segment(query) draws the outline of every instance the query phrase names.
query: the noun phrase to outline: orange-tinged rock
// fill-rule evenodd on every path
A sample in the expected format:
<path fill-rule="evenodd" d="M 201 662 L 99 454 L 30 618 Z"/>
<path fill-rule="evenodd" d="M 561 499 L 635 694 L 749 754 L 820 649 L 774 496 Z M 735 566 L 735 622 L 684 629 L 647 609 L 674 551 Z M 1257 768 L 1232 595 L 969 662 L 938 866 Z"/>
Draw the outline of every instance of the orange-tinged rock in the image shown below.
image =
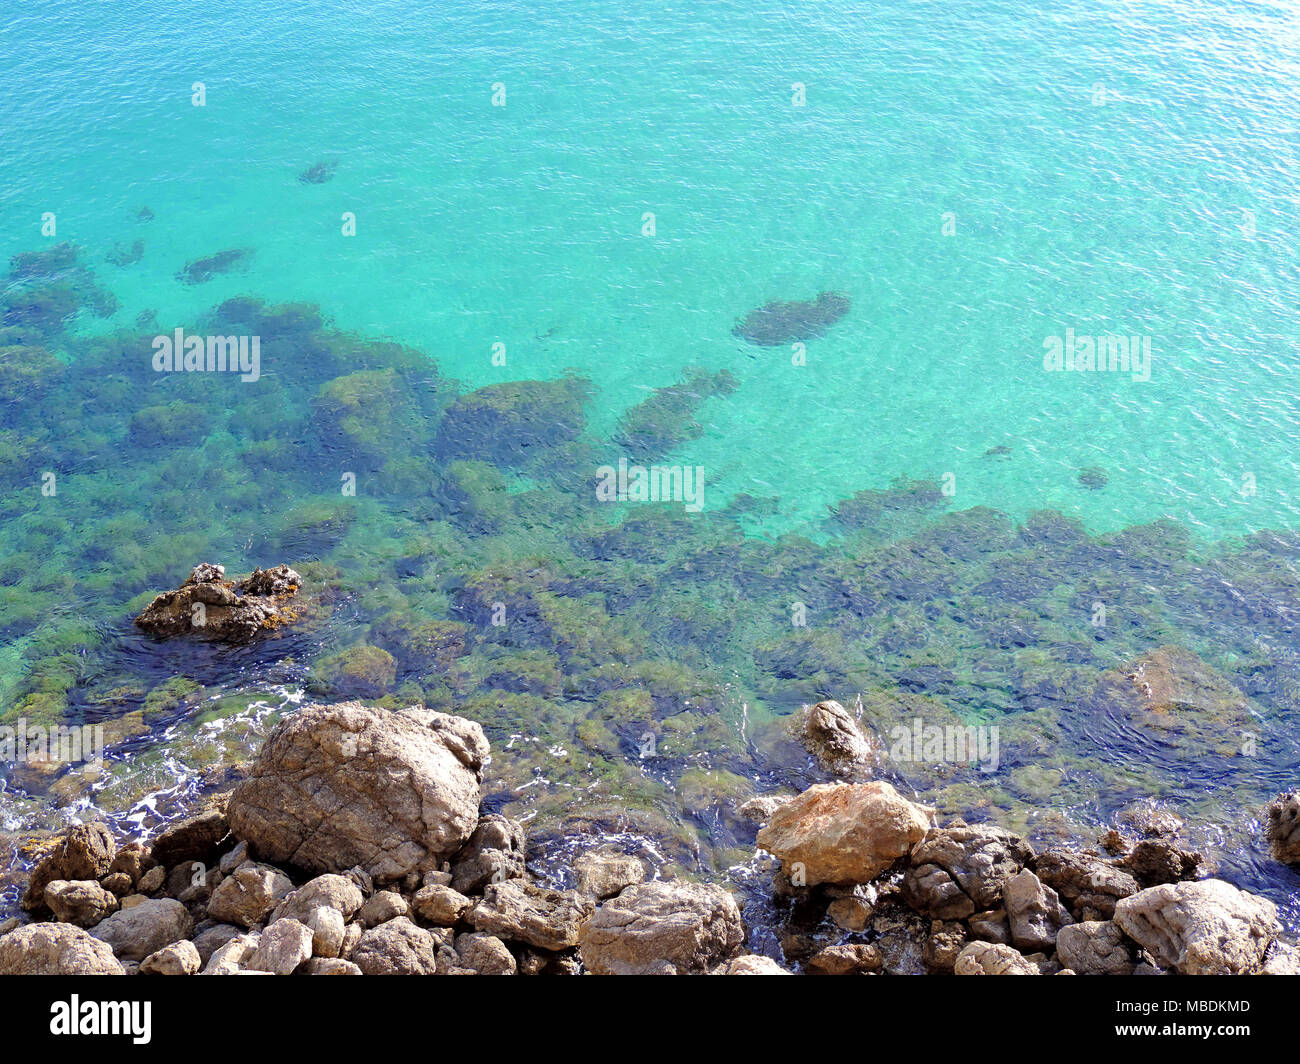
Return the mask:
<path fill-rule="evenodd" d="M 781 859 L 784 871 L 797 886 L 823 883 L 852 884 L 870 882 L 927 835 L 933 810 L 910 802 L 883 780 L 858 784 L 829 784 L 813 786 L 774 812 L 768 824 L 758 833 L 757 845 Z"/>

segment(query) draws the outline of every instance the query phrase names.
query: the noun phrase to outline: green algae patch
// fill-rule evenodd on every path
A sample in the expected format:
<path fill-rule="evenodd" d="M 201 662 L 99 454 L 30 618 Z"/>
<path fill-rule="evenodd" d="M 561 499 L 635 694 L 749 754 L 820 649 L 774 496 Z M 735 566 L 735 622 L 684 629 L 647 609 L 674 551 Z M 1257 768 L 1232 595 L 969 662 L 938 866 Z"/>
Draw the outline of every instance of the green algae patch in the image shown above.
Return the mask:
<path fill-rule="evenodd" d="M 340 699 L 356 697 L 379 698 L 396 682 L 396 660 L 388 651 L 372 645 L 358 644 L 322 658 L 312 664 L 313 686 L 321 689 Z"/>

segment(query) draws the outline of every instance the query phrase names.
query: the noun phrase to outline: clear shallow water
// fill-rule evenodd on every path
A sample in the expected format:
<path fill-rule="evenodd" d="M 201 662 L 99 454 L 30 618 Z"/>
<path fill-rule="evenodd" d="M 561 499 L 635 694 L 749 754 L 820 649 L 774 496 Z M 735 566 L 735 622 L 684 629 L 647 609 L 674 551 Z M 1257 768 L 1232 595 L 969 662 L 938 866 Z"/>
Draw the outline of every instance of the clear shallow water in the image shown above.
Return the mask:
<path fill-rule="evenodd" d="M 705 510 L 717 516 L 738 493 L 773 500 L 742 522 L 749 536 L 799 533 L 824 542 L 826 509 L 860 490 L 954 474 L 949 510 L 987 505 L 1023 523 L 1034 510 L 1055 509 L 1101 534 L 1168 516 L 1195 533 L 1194 565 L 1152 568 L 1143 550 L 1063 561 L 1043 545 L 1035 567 L 1070 590 L 989 590 L 971 568 L 1003 547 L 982 528 L 930 546 L 969 571 L 951 592 L 920 550 L 870 558 L 869 567 L 914 574 L 887 597 L 906 638 L 844 607 L 842 566 L 867 548 L 850 540 L 801 573 L 789 553 L 732 563 L 712 553 L 738 533 L 699 523 L 677 557 L 633 537 L 606 550 L 574 542 L 591 528 L 556 530 L 555 501 L 525 499 L 492 534 L 453 505 L 431 515 L 426 499 L 445 462 L 396 488 L 363 490 L 342 538 L 285 530 L 285 512 L 328 493 L 355 456 L 309 420 L 318 383 L 288 349 L 266 342 L 262 383 L 190 394 L 219 411 L 195 441 L 149 443 L 49 411 L 47 450 L 6 467 L 5 542 L 13 550 L 0 693 L 15 708 L 31 690 L 33 663 L 75 645 L 88 663 L 63 693 L 71 712 L 101 714 L 104 690 L 137 684 L 113 709 L 132 709 L 176 675 L 222 698 L 275 681 L 324 684 L 314 660 L 366 640 L 389 609 L 463 620 L 463 597 L 446 580 L 533 554 L 549 554 L 569 577 L 578 558 L 612 563 L 598 578 L 561 587 L 561 596 L 600 593 L 613 616 L 649 575 L 611 567 L 622 557 L 653 563 L 657 597 L 637 619 L 646 659 L 686 660 L 726 693 L 715 705 L 733 740 L 746 711 L 760 719 L 810 697 L 902 683 L 973 719 L 1036 709 L 1032 652 L 1089 677 L 1164 641 L 1189 644 L 1245 690 L 1270 729 L 1269 764 L 1247 772 L 1160 754 L 1091 726 L 1073 729 L 1075 748 L 1193 804 L 1232 774 L 1252 798 L 1293 781 L 1290 553 L 1264 552 L 1217 576 L 1201 564 L 1256 530 L 1297 526 L 1295 250 L 1298 13 L 1282 4 L 1001 4 L 601 4 L 244 4 L 13 4 L 1 18 L 0 255 L 48 247 L 38 228 L 46 210 L 119 307 L 110 318 L 84 313 L 45 346 L 75 367 L 93 335 L 181 327 L 200 332 L 212 308 L 234 296 L 314 303 L 343 329 L 416 347 L 467 389 L 509 380 L 554 380 L 571 367 L 592 381 L 586 466 L 558 460 L 528 481 L 571 492 L 620 451 L 608 438 L 626 409 L 696 365 L 732 373 L 739 387 L 699 406 L 702 434 L 667 457 L 705 469 Z M 138 645 L 127 607 L 209 555 L 232 568 L 321 559 L 339 586 L 329 620 L 290 648 L 213 662 Z M 826 289 L 846 293 L 853 308 L 793 366 L 786 347 L 758 348 L 731 335 L 736 320 L 768 300 L 810 299 Z M 1066 331 L 1150 336 L 1152 379 L 1042 371 L 1043 339 Z M 603 696 L 569 688 L 500 710 L 501 739 L 533 727 L 547 750 Z M 758 776 L 775 768 L 706 732 L 658 781 L 671 791 L 688 765 Z M 834 668 L 817 646 L 770 652 L 797 598 L 835 631 Z M 744 830 L 672 801 L 665 820 L 724 851 Z M 191 286 L 176 280 L 187 262 L 234 247 L 253 250 L 246 268 Z M 1019 641 L 971 621 L 973 598 L 1036 615 Z M 1098 594 L 1128 620 L 1113 648 L 1078 630 Z M 63 450 L 75 489 L 32 507 L 30 484 Z M 273 486 L 257 443 L 276 436 L 319 452 L 280 460 L 288 481 Z M 555 789 L 584 787 L 536 753 L 509 763 L 517 788 L 536 770 Z M 1064 805 L 1097 818 L 1118 803 L 1078 776 Z M 1292 882 L 1251 855 L 1240 874 L 1285 896 Z M 1238 618 L 1212 595 L 1216 578 L 1241 585 L 1251 605 Z M 940 510 L 919 507 L 876 540 L 927 528 Z M 435 565 L 405 566 L 422 534 L 445 545 Z M 465 690 L 499 689 L 480 647 Z M 145 376 L 136 385 L 163 403 L 186 384 Z M 320 160 L 338 163 L 331 181 L 305 185 L 296 176 Z M 191 718 L 200 707 L 180 702 L 150 719 Z M 1214 812 L 1248 828 L 1247 801 Z M 400 653 L 391 698 L 417 668 Z M 1108 474 L 1100 491 L 1077 481 L 1088 466 Z M 636 713 L 617 704 L 599 711 L 632 728 Z M 340 236 L 341 212 L 356 213 L 357 236 Z M 192 82 L 205 82 L 207 106 L 190 106 Z M 593 666 L 562 653 L 566 677 Z M 109 261 L 140 239 L 139 262 Z M 792 107 L 792 83 L 806 86 L 807 106 Z M 839 658 L 878 666 L 857 675 Z M 434 433 L 436 410 L 413 421 Z"/>
<path fill-rule="evenodd" d="M 503 378 L 490 347 L 504 341 L 511 375 L 545 378 L 578 366 L 600 386 L 605 419 L 695 362 L 741 374 L 744 391 L 710 411 L 709 430 L 689 456 L 708 470 L 710 495 L 777 494 L 792 517 L 816 516 L 837 499 L 896 477 L 956 473 L 960 500 L 1019 514 L 1050 505 L 1106 529 L 1167 514 L 1216 536 L 1295 521 L 1295 254 L 1298 15 L 1287 4 L 1051 4 L 1045 13 L 1017 4 L 620 4 L 403 3 L 264 5 L 17 4 L 5 18 L 7 120 L 0 252 L 36 246 L 41 212 L 56 211 L 61 235 L 100 257 L 120 241 L 145 238 L 144 259 L 103 277 L 122 302 L 116 323 L 153 309 L 164 327 L 188 323 L 222 297 L 245 292 L 320 303 L 340 324 L 428 349 L 453 375 L 479 385 Z M 795 369 L 780 350 L 756 352 L 729 334 L 734 319 L 769 299 L 809 298 L 825 288 L 848 292 L 855 310 Z M 1067 329 L 1151 336 L 1152 381 L 1041 372 L 1042 341 Z M 233 246 L 257 249 L 249 271 L 188 289 L 173 279 L 186 261 Z M 322 158 L 340 164 L 329 184 L 298 185 L 293 177 Z M 1075 471 L 1098 464 L 1112 474 L 1105 493 L 1079 491 Z M 144 204 L 157 216 L 144 234 L 128 218 Z M 357 237 L 339 235 L 342 211 L 357 213 Z M 190 106 L 191 82 L 207 84 L 207 106 Z M 980 460 L 1000 443 L 1014 448 L 1008 462 Z M 642 212 L 656 214 L 657 237 L 640 236 Z M 1241 497 L 1243 473 L 1256 474 L 1258 495 Z M 792 107 L 792 83 L 806 85 L 807 106 Z M 506 107 L 490 106 L 494 83 L 506 85 Z M 942 236 L 944 212 L 955 214 L 956 236 Z"/>

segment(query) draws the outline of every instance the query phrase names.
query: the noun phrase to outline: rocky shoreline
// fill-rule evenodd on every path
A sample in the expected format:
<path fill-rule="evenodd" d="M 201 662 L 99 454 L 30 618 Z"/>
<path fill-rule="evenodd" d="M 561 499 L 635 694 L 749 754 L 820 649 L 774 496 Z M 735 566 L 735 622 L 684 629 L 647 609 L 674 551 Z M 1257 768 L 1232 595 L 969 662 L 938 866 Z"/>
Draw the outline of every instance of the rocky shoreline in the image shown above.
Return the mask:
<path fill-rule="evenodd" d="M 778 921 L 759 952 L 732 885 L 656 878 L 638 857 L 600 845 L 572 860 L 572 889 L 555 889 L 529 881 L 524 826 L 481 808 L 488 742 L 476 721 L 415 706 L 397 711 L 346 701 L 309 705 L 279 723 L 231 791 L 147 842 L 116 839 L 104 823 L 79 824 L 55 839 L 31 840 L 32 865 L 19 916 L 0 924 L 0 974 L 1134 974 L 1299 974 L 1300 951 L 1282 936 L 1275 905 L 1218 879 L 1196 879 L 1203 859 L 1182 845 L 1178 815 L 1149 803 L 1136 807 L 1092 849 L 1035 849 L 1015 833 L 991 824 L 939 823 L 933 809 L 905 797 L 884 780 L 863 780 L 873 744 L 838 702 L 822 702 L 795 716 L 794 732 L 838 782 L 813 785 L 798 795 L 751 798 L 741 811 L 761 824 L 757 847 L 769 855 L 767 892 Z M 1300 797 L 1288 793 L 1268 807 L 1268 833 L 1276 859 L 1294 863 L 1300 850 Z"/>

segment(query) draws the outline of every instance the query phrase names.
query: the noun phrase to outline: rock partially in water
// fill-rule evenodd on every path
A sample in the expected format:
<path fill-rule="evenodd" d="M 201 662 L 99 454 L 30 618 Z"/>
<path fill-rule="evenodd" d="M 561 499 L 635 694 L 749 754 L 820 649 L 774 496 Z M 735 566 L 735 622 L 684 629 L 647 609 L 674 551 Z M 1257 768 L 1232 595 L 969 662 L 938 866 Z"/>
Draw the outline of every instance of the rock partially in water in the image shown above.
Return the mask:
<path fill-rule="evenodd" d="M 1143 888 L 1195 878 L 1204 856 L 1198 852 L 1185 850 L 1169 839 L 1145 839 L 1136 844 L 1131 852 L 1118 861 L 1118 865 L 1131 872 Z"/>
<path fill-rule="evenodd" d="M 1268 826 L 1267 834 L 1274 859 L 1287 864 L 1300 864 L 1300 793 L 1294 791 L 1277 796 L 1267 807 Z"/>
<path fill-rule="evenodd" d="M 870 768 L 875 758 L 875 751 L 851 713 L 837 701 L 827 700 L 801 709 L 792 717 L 790 727 L 793 735 L 829 774 L 843 778 L 862 778 L 870 774 Z"/>
<path fill-rule="evenodd" d="M 399 713 L 351 702 L 328 705 L 311 704 L 281 722 L 266 740 L 247 777 L 236 786 L 227 807 L 233 834 L 251 844 L 260 858 L 316 872 L 345 872 L 357 865 L 377 880 L 392 880 L 436 868 L 464 845 L 477 825 L 483 767 L 489 746 L 477 722 L 429 711 Z"/>
<path fill-rule="evenodd" d="M 1114 922 L 1153 957 L 1157 964 L 1170 967 L 1185 975 L 1215 974 L 1224 975 L 1257 973 L 1277 932 L 1277 909 L 1270 901 L 1246 893 L 1218 879 L 1154 886 L 1117 903 Z"/>
<path fill-rule="evenodd" d="M 820 338 L 850 310 L 850 299 L 845 295 L 833 292 L 823 292 L 813 301 L 770 302 L 750 312 L 733 330 L 733 335 L 748 342 L 762 346 L 774 346 Z"/>
<path fill-rule="evenodd" d="M 110 829 L 103 822 L 75 826 L 62 836 L 54 848 L 44 855 L 33 870 L 21 903 L 27 911 L 42 913 L 48 910 L 45 895 L 46 886 L 57 880 L 81 881 L 98 879 L 110 871 L 116 852 L 116 843 Z"/>
<path fill-rule="evenodd" d="M 161 638 L 189 635 L 218 642 L 232 643 L 245 642 L 294 621 L 300 614 L 290 602 L 304 582 L 297 572 L 282 563 L 269 570 L 256 569 L 244 580 L 237 582 L 225 580 L 224 566 L 202 563 L 194 568 L 190 576 L 179 588 L 158 595 L 135 620 L 135 624 L 150 635 Z"/>
<path fill-rule="evenodd" d="M 871 881 L 924 838 L 929 827 L 932 810 L 907 801 L 887 782 L 815 785 L 776 810 L 757 836 L 757 845 L 781 859 L 784 871 L 796 882 L 811 886 L 822 883 L 857 884 Z"/>

